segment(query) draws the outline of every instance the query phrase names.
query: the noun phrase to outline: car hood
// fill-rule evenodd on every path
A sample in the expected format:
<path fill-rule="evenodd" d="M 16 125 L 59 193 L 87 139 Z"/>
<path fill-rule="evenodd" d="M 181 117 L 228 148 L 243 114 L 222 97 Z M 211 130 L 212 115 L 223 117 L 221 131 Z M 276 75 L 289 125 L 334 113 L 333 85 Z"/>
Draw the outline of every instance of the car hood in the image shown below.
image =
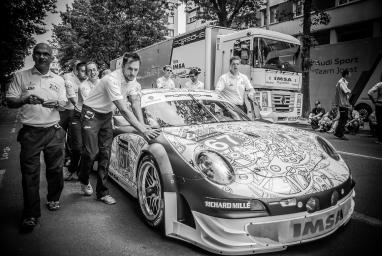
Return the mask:
<path fill-rule="evenodd" d="M 349 178 L 350 174 L 348 167 L 341 158 L 338 162 L 327 155 L 316 140 L 317 135 L 292 127 L 280 125 L 249 121 L 247 122 L 235 122 L 197 125 L 180 127 L 169 127 L 163 129 L 163 135 L 171 146 L 190 167 L 197 170 L 196 157 L 202 150 L 209 150 L 217 152 L 229 162 L 235 173 L 235 181 L 229 185 L 223 186 L 214 184 L 224 190 L 242 196 L 251 196 L 261 198 L 287 198 L 293 196 L 301 196 L 327 190 L 343 183 Z"/>

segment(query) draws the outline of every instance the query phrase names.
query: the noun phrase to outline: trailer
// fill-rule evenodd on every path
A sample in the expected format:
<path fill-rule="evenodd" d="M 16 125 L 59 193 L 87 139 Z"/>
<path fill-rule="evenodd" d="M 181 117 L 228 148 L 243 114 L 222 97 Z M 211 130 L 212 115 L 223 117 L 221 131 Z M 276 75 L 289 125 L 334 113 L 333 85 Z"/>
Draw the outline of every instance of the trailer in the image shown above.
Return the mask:
<path fill-rule="evenodd" d="M 292 36 L 269 30 L 254 28 L 243 30 L 237 30 L 216 26 L 208 25 L 135 51 L 142 59 L 138 80 L 144 88 L 155 88 L 156 79 L 162 75 L 162 66 L 171 65 L 173 69 L 173 79 L 177 87 L 183 87 L 187 80 L 190 69 L 198 67 L 201 71 L 198 79 L 203 81 L 206 90 L 214 90 L 218 78 L 223 74 L 229 72 L 229 59 L 235 55 L 241 58 L 240 72 L 247 75 L 256 91 L 256 97 L 261 106 L 261 118 L 274 122 L 296 122 L 302 113 L 302 98 L 301 91 L 302 76 L 300 68 L 300 42 Z M 111 70 L 122 67 L 122 57 L 111 61 Z"/>

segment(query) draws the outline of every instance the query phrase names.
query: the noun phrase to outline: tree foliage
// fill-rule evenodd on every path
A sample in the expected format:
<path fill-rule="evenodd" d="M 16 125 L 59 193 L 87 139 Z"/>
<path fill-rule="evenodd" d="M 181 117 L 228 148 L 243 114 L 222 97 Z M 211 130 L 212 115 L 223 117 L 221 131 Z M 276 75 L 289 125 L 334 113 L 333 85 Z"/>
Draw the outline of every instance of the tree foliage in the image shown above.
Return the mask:
<path fill-rule="evenodd" d="M 75 0 L 71 8 L 67 7 L 66 11 L 60 13 L 62 19 L 62 23 L 54 26 L 54 42 L 58 50 L 58 57 L 60 64 L 64 69 L 68 66 L 72 59 L 92 60 L 100 64 L 109 64 L 110 60 L 121 56 L 124 52 L 136 50 L 154 43 L 163 40 L 167 32 L 165 25 L 168 23 L 168 16 L 172 11 L 176 4 L 163 0 L 159 1 L 145 0 Z"/>
<path fill-rule="evenodd" d="M 0 2 L 0 13 L 3 20 L 1 27 L 1 32 L 2 38 L 0 44 L 1 53 L 0 54 L 0 82 L 3 90 L 5 90 L 5 83 L 7 83 L 12 73 L 22 68 L 24 64 L 24 60 L 36 42 L 33 37 L 34 34 L 42 34 L 46 32 L 44 28 L 44 19 L 47 15 L 48 11 L 54 13 L 56 8 L 56 0 L 5 0 Z"/>
<path fill-rule="evenodd" d="M 190 0 L 183 0 L 181 1 L 187 4 L 187 8 L 191 9 L 198 8 L 197 14 L 197 18 L 203 20 L 210 21 L 217 20 L 217 25 L 226 27 L 241 28 L 253 27 L 256 26 L 258 19 L 258 11 L 261 6 L 263 2 L 262 0 Z"/>

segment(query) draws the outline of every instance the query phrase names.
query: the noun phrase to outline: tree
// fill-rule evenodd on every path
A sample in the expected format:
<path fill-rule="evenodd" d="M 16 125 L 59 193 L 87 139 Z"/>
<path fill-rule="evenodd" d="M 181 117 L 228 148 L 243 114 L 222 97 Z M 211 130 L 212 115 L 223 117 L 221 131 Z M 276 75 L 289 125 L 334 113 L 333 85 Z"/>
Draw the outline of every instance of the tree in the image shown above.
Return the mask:
<path fill-rule="evenodd" d="M 0 43 L 0 76 L 1 90 L 5 92 L 5 86 L 9 81 L 12 73 L 22 68 L 23 66 L 25 57 L 30 54 L 30 50 L 36 42 L 33 37 L 34 34 L 42 34 L 46 32 L 44 28 L 45 23 L 43 21 L 49 11 L 50 12 L 54 13 L 56 8 L 56 0 L 6 0 L 0 2 L 0 14 L 3 20 L 1 27 L 1 31 L 2 39 Z"/>
<path fill-rule="evenodd" d="M 261 0 L 197 0 L 182 0 L 182 2 L 186 3 L 188 8 L 198 8 L 197 18 L 208 21 L 217 20 L 217 25 L 226 27 L 241 28 L 252 27 L 256 26 L 258 20 L 257 18 L 258 10 L 263 3 L 264 2 Z"/>
<path fill-rule="evenodd" d="M 62 23 L 54 26 L 54 42 L 58 50 L 58 57 L 60 64 L 63 68 L 67 67 L 72 59 L 92 60 L 101 65 L 108 65 L 111 60 L 121 56 L 124 52 L 136 50 L 162 40 L 167 33 L 166 25 L 168 21 L 168 16 L 177 5 L 164 0 L 159 1 L 145 0 L 75 0 L 71 8 L 67 7 L 66 12 L 61 12 Z"/>
<path fill-rule="evenodd" d="M 302 83 L 303 105 L 302 113 L 306 117 L 310 111 L 310 81 L 309 83 L 310 75 L 310 69 L 312 65 L 312 61 L 310 58 L 310 48 L 315 46 L 317 44 L 314 38 L 311 34 L 312 27 L 320 24 L 327 25 L 330 21 L 330 17 L 325 11 L 327 6 L 320 4 L 318 0 L 304 0 L 303 3 L 303 29 L 301 37 L 302 45 L 301 57 L 302 59 Z M 327 2 L 326 0 L 321 2 Z"/>

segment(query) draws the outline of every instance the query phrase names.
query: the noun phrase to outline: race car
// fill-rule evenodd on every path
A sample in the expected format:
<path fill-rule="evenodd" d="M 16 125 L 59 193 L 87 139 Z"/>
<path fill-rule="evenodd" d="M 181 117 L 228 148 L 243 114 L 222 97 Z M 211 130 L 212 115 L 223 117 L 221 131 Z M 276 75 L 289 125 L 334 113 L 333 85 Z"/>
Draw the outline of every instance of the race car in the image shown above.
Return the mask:
<path fill-rule="evenodd" d="M 166 236 L 186 241 L 214 253 L 230 255 L 263 253 L 284 250 L 289 246 L 322 238 L 332 233 L 349 221 L 354 210 L 355 185 L 348 167 L 341 157 L 327 140 L 315 134 L 293 127 L 274 124 L 259 120 L 252 120 L 236 106 L 231 104 L 215 92 L 202 90 L 194 91 L 183 90 L 149 89 L 142 91 L 141 103 L 145 124 L 161 130 L 161 134 L 154 140 L 148 141 L 132 128 L 122 116 L 114 115 L 114 134 L 109 171 L 110 177 L 137 199 L 141 213 L 148 224 L 154 228 L 162 230 Z"/>

